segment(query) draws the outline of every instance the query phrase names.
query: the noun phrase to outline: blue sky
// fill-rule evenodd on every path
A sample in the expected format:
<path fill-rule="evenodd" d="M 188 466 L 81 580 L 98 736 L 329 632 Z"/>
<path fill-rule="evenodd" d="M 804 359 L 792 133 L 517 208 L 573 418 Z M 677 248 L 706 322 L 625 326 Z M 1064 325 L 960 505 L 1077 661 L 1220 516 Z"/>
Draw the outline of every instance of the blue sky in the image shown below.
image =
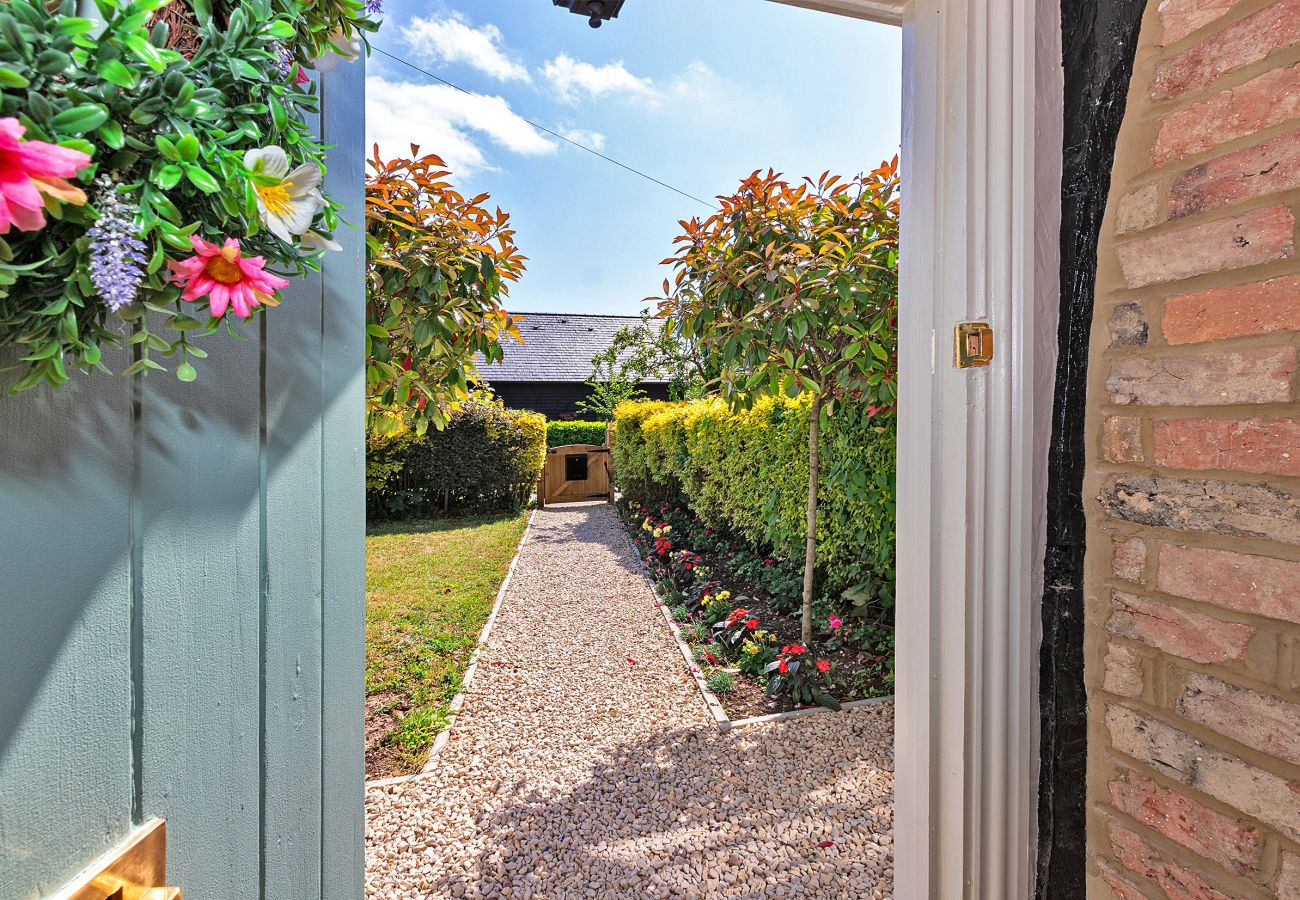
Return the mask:
<path fill-rule="evenodd" d="M 546 0 L 385 0 L 385 23 L 371 43 L 475 93 L 468 97 L 376 52 L 368 62 L 367 132 L 386 155 L 406 155 L 412 141 L 448 160 L 457 187 L 471 193 L 486 191 L 512 218 L 529 269 L 511 291 L 508 307 L 515 311 L 637 313 L 669 273 L 659 262 L 671 253 L 679 219 L 709 212 L 708 208 L 531 128 L 527 118 L 701 198 L 727 193 L 753 169 L 772 167 L 796 178 L 829 169 L 848 176 L 898 152 L 900 123 L 900 32 L 895 28 L 802 10 L 763 0 L 628 0 L 619 18 L 598 29 Z"/>

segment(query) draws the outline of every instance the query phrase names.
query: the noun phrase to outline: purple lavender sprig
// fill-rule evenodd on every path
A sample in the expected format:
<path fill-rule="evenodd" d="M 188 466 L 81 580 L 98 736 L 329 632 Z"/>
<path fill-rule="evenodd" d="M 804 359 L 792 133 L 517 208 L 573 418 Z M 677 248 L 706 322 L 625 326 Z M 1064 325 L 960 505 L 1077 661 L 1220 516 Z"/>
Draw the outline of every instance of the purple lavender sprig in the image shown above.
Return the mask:
<path fill-rule="evenodd" d="M 382 12 L 382 0 L 365 0 L 364 5 L 364 9 L 367 14 L 374 15 Z"/>
<path fill-rule="evenodd" d="M 287 45 L 281 43 L 277 43 L 273 46 L 276 58 L 273 64 L 281 76 L 288 76 L 295 60 L 292 52 Z"/>
<path fill-rule="evenodd" d="M 136 209 L 121 201 L 112 182 L 104 176 L 96 181 L 99 192 L 97 206 L 99 218 L 87 231 L 87 237 L 91 238 L 89 276 L 98 294 L 111 311 L 117 312 L 135 301 L 139 286 L 145 276 L 144 244 L 139 239 L 135 221 Z"/>

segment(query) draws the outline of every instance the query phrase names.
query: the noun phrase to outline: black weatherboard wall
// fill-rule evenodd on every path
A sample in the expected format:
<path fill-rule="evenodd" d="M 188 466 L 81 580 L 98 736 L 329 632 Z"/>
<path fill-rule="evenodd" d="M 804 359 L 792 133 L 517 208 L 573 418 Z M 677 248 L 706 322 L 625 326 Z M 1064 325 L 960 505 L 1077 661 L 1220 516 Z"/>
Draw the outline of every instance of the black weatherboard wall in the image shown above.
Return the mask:
<path fill-rule="evenodd" d="M 1053 436 L 1049 454 L 1048 531 L 1042 610 L 1043 637 L 1040 661 L 1041 753 L 1039 781 L 1039 824 L 1036 895 L 1041 900 L 1071 900 L 1085 897 L 1087 721 L 1083 671 L 1083 575 L 1085 522 L 1082 496 L 1086 370 L 1096 274 L 1097 242 L 1108 195 L 1112 161 L 1124 110 L 1144 0 L 1061 0 L 1064 96 L 1059 351 L 1054 400 Z"/>

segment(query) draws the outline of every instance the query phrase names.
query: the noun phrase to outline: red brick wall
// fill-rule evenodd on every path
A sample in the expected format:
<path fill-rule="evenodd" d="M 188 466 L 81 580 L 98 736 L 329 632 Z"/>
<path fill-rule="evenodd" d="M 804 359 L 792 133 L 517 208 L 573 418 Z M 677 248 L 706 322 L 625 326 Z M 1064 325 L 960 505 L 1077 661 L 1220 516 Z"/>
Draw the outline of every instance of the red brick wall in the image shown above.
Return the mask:
<path fill-rule="evenodd" d="M 1300 897 L 1300 404 L 1300 260 L 1296 224 L 1300 211 L 1300 0 L 1152 0 L 1144 22 L 1099 254 L 1089 402 L 1089 547 L 1087 666 L 1090 718 L 1089 798 L 1090 896 L 1214 900 Z"/>

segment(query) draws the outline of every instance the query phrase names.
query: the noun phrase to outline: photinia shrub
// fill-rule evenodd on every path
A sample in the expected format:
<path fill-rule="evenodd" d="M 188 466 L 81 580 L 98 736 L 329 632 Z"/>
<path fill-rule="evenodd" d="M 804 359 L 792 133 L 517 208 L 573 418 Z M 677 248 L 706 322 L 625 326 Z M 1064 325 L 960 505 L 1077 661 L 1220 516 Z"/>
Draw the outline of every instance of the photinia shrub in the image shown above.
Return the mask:
<path fill-rule="evenodd" d="M 367 392 L 373 401 L 368 422 L 371 431 L 390 434 L 406 423 L 422 434 L 430 425 L 442 429 L 458 406 L 470 398 L 478 381 L 477 362 L 497 362 L 503 357 L 502 339 L 521 341 L 517 320 L 502 307 L 511 283 L 522 275 L 525 260 L 516 247 L 508 213 L 485 206 L 488 194 L 466 197 L 455 189 L 442 159 L 412 146 L 412 158 L 382 159 L 376 144 L 366 181 L 367 311 Z"/>

